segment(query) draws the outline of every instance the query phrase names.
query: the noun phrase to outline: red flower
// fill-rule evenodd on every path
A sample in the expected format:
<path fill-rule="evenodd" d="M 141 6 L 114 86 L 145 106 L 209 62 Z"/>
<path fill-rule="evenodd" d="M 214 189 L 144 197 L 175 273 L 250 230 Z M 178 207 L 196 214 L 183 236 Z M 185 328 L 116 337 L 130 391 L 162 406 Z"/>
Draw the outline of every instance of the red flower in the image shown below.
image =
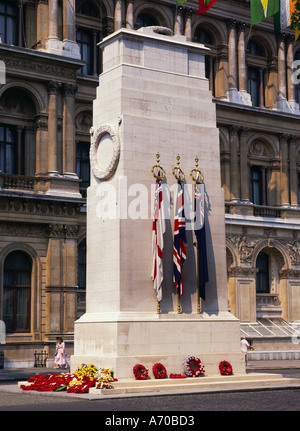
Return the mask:
<path fill-rule="evenodd" d="M 152 368 L 153 373 L 156 379 L 161 379 L 166 378 L 167 374 L 167 373 L 166 369 L 163 364 L 159 363 L 155 363 Z"/>
<path fill-rule="evenodd" d="M 232 366 L 229 362 L 224 360 L 219 363 L 219 368 L 221 375 L 231 375 L 233 372 Z"/>
<path fill-rule="evenodd" d="M 133 371 L 134 375 L 137 380 L 146 380 L 148 377 L 148 369 L 147 369 L 141 364 L 136 364 L 133 369 Z"/>

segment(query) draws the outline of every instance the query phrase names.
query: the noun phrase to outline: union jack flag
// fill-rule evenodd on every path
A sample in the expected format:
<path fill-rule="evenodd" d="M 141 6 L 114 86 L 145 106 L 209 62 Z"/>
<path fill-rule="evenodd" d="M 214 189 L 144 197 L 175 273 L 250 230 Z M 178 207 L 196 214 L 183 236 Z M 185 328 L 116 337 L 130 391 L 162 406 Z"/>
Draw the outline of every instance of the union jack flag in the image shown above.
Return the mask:
<path fill-rule="evenodd" d="M 175 208 L 174 231 L 173 259 L 175 288 L 176 287 L 182 296 L 183 294 L 183 285 L 182 270 L 183 264 L 186 258 L 186 252 L 187 246 L 185 228 L 184 200 L 184 196 L 182 184 L 179 180 L 178 182 L 178 191 L 176 204 Z"/>
<path fill-rule="evenodd" d="M 164 241 L 163 237 L 165 230 L 165 220 L 163 208 L 163 194 L 161 182 L 157 179 L 156 186 L 154 202 L 153 220 L 152 229 L 152 272 L 151 277 L 154 282 L 154 289 L 156 293 L 157 299 L 159 302 L 162 298 L 162 292 L 163 270 L 163 266 L 162 262 Z"/>
<path fill-rule="evenodd" d="M 195 216 L 194 225 L 194 229 L 197 242 L 197 250 L 198 260 L 197 264 L 198 270 L 198 280 L 200 297 L 205 300 L 205 284 L 209 281 L 207 264 L 206 241 L 205 227 L 204 206 L 205 187 L 204 184 L 195 183 L 194 206 Z"/>

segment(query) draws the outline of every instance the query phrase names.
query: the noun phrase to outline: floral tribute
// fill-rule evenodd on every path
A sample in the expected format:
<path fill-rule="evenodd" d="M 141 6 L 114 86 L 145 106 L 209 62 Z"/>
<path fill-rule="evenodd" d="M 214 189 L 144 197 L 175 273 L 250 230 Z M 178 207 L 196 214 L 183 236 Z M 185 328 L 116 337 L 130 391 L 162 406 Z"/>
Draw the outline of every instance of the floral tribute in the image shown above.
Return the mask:
<path fill-rule="evenodd" d="M 219 368 L 221 375 L 231 375 L 233 372 L 232 366 L 228 361 L 224 360 L 219 363 Z"/>
<path fill-rule="evenodd" d="M 179 374 L 173 373 L 171 373 L 169 377 L 169 378 L 176 379 L 186 378 L 186 375 Z"/>
<path fill-rule="evenodd" d="M 199 358 L 191 355 L 187 355 L 184 359 L 183 363 L 184 371 L 187 377 L 196 377 L 200 376 L 204 374 L 204 367 L 201 362 Z"/>
<path fill-rule="evenodd" d="M 101 369 L 99 370 L 98 370 L 95 376 L 97 377 L 96 388 L 99 389 L 113 389 L 114 387 L 112 383 L 115 381 L 117 381 L 118 380 L 114 378 L 114 372 L 110 369 Z"/>
<path fill-rule="evenodd" d="M 45 392 L 66 390 L 69 393 L 87 393 L 91 387 L 95 386 L 96 388 L 107 389 L 113 388 L 112 382 L 118 380 L 113 378 L 113 372 L 109 369 L 99 369 L 94 365 L 84 365 L 79 366 L 73 374 L 68 373 L 64 374 L 49 374 L 43 375 L 37 374 L 29 378 L 27 382 L 31 385 L 20 385 L 21 389 L 25 391 L 32 391 Z"/>
<path fill-rule="evenodd" d="M 147 368 L 141 364 L 136 364 L 133 368 L 133 373 L 137 381 L 138 380 L 146 380 L 148 377 L 149 373 Z"/>
<path fill-rule="evenodd" d="M 163 379 L 167 377 L 167 373 L 166 369 L 164 365 L 160 363 L 155 363 L 152 368 L 153 376 L 154 374 L 155 379 Z"/>

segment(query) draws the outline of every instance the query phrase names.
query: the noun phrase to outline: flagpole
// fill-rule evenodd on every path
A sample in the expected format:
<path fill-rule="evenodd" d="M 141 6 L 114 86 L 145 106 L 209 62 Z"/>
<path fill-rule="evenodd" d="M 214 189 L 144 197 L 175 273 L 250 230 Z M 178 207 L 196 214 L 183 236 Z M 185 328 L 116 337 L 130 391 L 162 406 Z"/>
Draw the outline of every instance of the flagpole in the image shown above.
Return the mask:
<path fill-rule="evenodd" d="M 203 174 L 199 171 L 198 167 L 198 163 L 199 159 L 197 155 L 195 158 L 195 167 L 192 171 L 191 169 L 190 175 L 195 184 L 199 184 L 203 183 L 204 179 Z M 201 310 L 200 292 L 199 279 L 199 253 L 197 245 L 197 242 L 193 243 L 197 250 L 196 252 L 197 254 L 197 305 L 197 314 L 200 314 Z M 196 214 L 193 216 L 196 217 Z"/>

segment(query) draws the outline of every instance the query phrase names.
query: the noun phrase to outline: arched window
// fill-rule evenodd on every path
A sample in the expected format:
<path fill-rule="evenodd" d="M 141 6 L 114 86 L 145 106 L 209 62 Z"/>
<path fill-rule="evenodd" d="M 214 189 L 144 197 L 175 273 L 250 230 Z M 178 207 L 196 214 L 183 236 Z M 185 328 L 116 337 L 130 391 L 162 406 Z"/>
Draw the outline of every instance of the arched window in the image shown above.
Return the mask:
<path fill-rule="evenodd" d="M 268 293 L 270 292 L 269 283 L 269 257 L 266 253 L 262 252 L 260 252 L 257 258 L 256 265 L 256 267 L 258 271 L 256 277 L 256 292 L 259 293 Z"/>
<path fill-rule="evenodd" d="M 261 46 L 256 42 L 252 40 L 250 40 L 247 47 L 248 53 L 254 55 L 259 56 L 263 56 L 263 52 Z"/>
<path fill-rule="evenodd" d="M 95 17 L 99 17 L 99 15 L 98 11 L 94 5 L 89 1 L 85 0 L 77 0 L 76 3 L 76 13 L 78 13 L 84 15 Z"/>
<path fill-rule="evenodd" d="M 248 92 L 251 96 L 252 104 L 252 106 L 260 106 L 259 92 L 260 86 L 260 75 L 258 70 L 252 67 L 248 69 Z"/>
<path fill-rule="evenodd" d="M 0 36 L 2 43 L 13 45 L 17 45 L 17 35 L 18 13 L 16 5 L 12 2 L 0 1 Z"/>
<path fill-rule="evenodd" d="M 266 199 L 266 188 L 265 169 L 259 166 L 251 166 L 250 171 L 250 200 L 253 204 L 258 205 L 265 205 L 267 204 Z"/>
<path fill-rule="evenodd" d="M 16 173 L 17 145 L 17 135 L 16 128 L 12 126 L 6 125 L 0 125 L 0 169 L 3 173 L 12 174 Z"/>
<path fill-rule="evenodd" d="M 13 251 L 6 257 L 4 264 L 3 299 L 3 319 L 5 323 L 7 333 L 18 332 L 30 332 L 30 319 L 31 297 L 31 280 L 32 264 L 31 260 L 27 254 L 21 251 Z"/>
<path fill-rule="evenodd" d="M 265 106 L 265 99 L 264 80 L 264 71 L 267 67 L 267 59 L 265 56 L 264 50 L 260 44 L 253 40 L 249 40 L 247 47 L 247 60 L 248 68 L 247 72 L 248 76 L 248 92 L 251 96 L 252 106 L 263 107 Z"/>
<path fill-rule="evenodd" d="M 84 196 L 86 195 L 86 189 L 89 187 L 90 183 L 90 172 L 89 149 L 89 143 L 85 142 L 80 142 L 77 144 L 76 151 L 76 170 L 78 177 L 82 180 L 80 186 L 81 191 Z"/>
<path fill-rule="evenodd" d="M 86 289 L 86 241 L 83 241 L 79 244 L 78 249 L 78 288 L 81 289 Z"/>
<path fill-rule="evenodd" d="M 194 37 L 196 42 L 203 44 L 210 44 L 214 43 L 212 41 L 211 35 L 205 30 L 199 26 L 198 26 L 195 31 L 195 33 Z"/>
<path fill-rule="evenodd" d="M 205 59 L 205 76 L 209 81 L 209 87 L 213 94 L 214 96 L 214 69 L 213 62 L 214 58 L 211 56 L 207 56 L 206 54 Z M 198 26 L 195 31 L 194 37 L 194 41 L 205 45 L 212 45 L 213 41 L 211 36 L 209 32 L 199 26 Z"/>
<path fill-rule="evenodd" d="M 155 26 L 159 25 L 158 21 L 151 15 L 147 13 L 140 13 L 137 18 L 137 24 L 136 22 L 137 28 L 138 28 L 150 26 Z"/>

